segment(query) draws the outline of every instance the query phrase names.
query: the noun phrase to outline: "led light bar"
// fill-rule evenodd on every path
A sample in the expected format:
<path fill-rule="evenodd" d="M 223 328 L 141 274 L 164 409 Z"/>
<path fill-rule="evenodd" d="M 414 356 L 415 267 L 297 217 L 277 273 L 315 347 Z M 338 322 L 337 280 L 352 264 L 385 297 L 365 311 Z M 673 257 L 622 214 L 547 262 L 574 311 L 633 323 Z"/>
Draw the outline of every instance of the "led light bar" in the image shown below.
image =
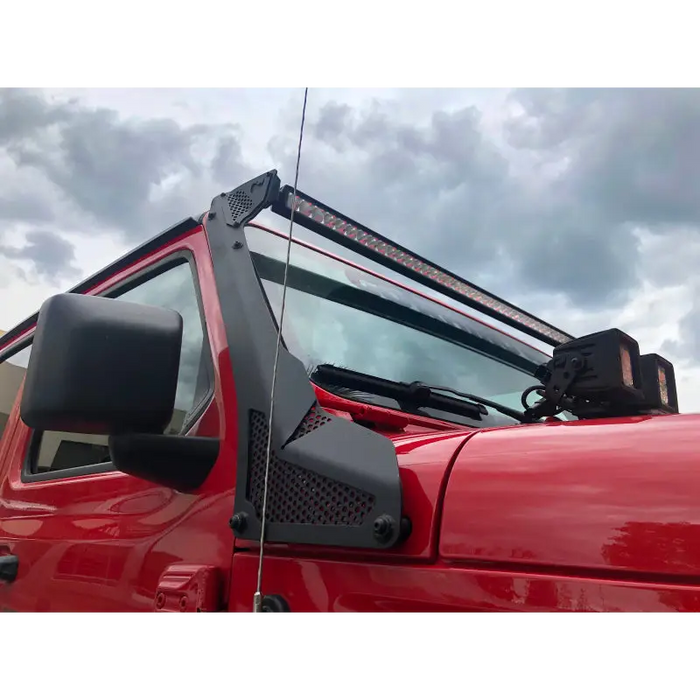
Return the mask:
<path fill-rule="evenodd" d="M 350 219 L 297 190 L 296 198 L 292 187 L 284 186 L 277 201 L 272 207 L 272 211 L 289 219 L 293 209 L 295 221 L 333 241 L 380 263 L 512 327 L 540 340 L 554 346 L 573 340 L 571 336 L 438 266 Z"/>

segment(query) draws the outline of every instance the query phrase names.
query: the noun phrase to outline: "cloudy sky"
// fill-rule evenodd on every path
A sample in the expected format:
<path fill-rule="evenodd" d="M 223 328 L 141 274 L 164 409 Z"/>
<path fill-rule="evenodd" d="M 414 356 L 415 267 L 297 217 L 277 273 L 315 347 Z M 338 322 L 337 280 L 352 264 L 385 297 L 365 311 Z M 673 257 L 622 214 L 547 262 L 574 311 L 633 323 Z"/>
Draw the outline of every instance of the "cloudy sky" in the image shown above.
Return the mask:
<path fill-rule="evenodd" d="M 310 90 L 299 184 L 301 189 L 575 335 L 616 326 L 638 338 L 644 352 L 661 352 L 676 364 L 682 410 L 700 410 L 700 281 L 694 274 L 700 258 L 700 90 Z M 12 90 L 0 90 L 0 328 L 6 330 L 34 311 L 47 295 L 65 289 L 173 222 L 206 209 L 213 195 L 269 168 L 277 167 L 284 182 L 293 180 L 302 90 Z"/>

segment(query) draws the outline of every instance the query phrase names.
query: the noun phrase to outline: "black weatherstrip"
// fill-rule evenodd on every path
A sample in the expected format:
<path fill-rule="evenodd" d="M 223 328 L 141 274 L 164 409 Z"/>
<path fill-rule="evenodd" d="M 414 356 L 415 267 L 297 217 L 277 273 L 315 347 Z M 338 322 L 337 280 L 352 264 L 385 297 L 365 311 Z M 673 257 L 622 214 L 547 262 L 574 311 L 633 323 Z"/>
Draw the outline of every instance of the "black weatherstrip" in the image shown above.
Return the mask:
<path fill-rule="evenodd" d="M 268 542 L 313 544 L 359 548 L 385 548 L 398 542 L 402 506 L 401 487 L 396 453 L 390 440 L 349 421 L 329 415 L 319 406 L 304 365 L 283 347 L 280 352 L 273 424 L 265 538 Z M 261 531 L 261 512 L 269 418 L 269 408 L 278 329 L 258 276 L 245 237 L 244 225 L 277 198 L 280 183 L 275 171 L 271 171 L 214 199 L 205 222 L 235 381 L 238 406 L 237 484 L 232 525 L 238 538 L 258 541 Z"/>

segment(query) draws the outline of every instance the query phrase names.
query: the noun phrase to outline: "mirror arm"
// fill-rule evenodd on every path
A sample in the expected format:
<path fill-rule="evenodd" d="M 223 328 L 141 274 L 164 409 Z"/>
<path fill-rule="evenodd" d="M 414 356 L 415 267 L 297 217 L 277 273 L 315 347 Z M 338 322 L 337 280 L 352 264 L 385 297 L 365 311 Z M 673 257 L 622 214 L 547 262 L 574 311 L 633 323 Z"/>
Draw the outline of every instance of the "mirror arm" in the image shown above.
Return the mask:
<path fill-rule="evenodd" d="M 112 461 L 116 469 L 139 478 L 186 493 L 195 491 L 203 485 L 218 457 L 221 442 L 217 438 L 193 436 L 138 434 L 125 434 L 127 435 L 110 436 L 108 444 Z"/>

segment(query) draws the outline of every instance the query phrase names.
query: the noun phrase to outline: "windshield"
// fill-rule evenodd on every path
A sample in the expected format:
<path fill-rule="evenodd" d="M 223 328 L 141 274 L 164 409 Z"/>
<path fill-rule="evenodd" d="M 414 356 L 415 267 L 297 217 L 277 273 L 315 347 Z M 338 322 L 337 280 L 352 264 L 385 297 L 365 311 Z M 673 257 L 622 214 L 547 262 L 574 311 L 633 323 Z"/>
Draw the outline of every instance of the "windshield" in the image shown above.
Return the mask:
<path fill-rule="evenodd" d="M 523 391 L 537 382 L 531 372 L 549 358 L 543 353 L 440 304 L 352 266 L 295 243 L 292 247 L 283 333 L 287 348 L 302 361 L 310 372 L 319 364 L 330 364 L 398 382 L 420 381 L 429 384 L 445 386 L 496 401 L 516 410 L 522 410 L 520 398 Z M 279 319 L 287 244 L 286 239 L 254 227 L 247 227 L 247 238 L 256 268 L 273 311 Z M 490 409 L 482 422 L 426 408 L 420 413 L 445 420 L 479 426 L 511 424 L 517 422 Z M 391 399 L 363 395 L 363 400 L 394 408 L 399 406 Z"/>

